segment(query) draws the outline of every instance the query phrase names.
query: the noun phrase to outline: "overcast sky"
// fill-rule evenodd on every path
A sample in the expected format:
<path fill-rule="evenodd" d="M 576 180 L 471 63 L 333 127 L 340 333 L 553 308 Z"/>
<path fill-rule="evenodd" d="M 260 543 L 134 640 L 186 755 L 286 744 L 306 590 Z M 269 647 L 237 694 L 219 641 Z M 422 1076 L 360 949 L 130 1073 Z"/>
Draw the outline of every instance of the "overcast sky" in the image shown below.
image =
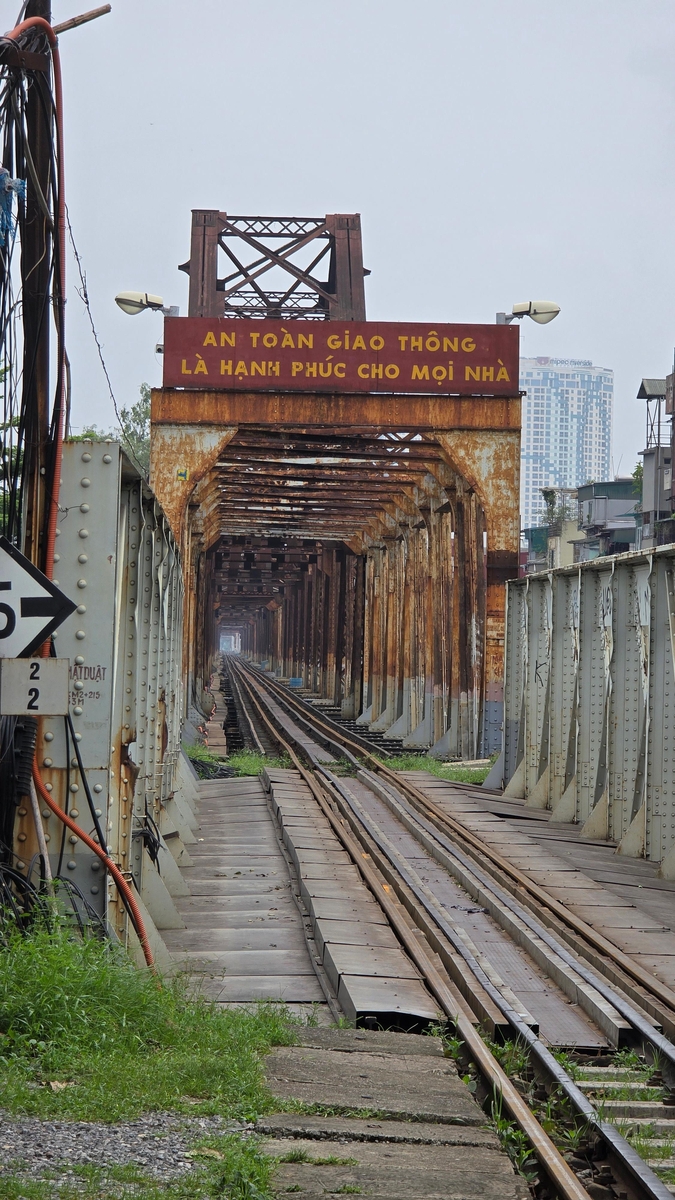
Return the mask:
<path fill-rule="evenodd" d="M 113 13 L 61 37 L 65 87 L 67 196 L 75 237 L 86 268 L 93 310 L 118 401 L 133 403 L 141 382 L 160 383 L 161 318 L 152 313 L 126 318 L 112 303 L 118 289 L 152 290 L 187 312 L 187 277 L 175 268 L 189 256 L 190 208 L 211 207 L 234 213 L 309 216 L 354 211 L 362 213 L 369 319 L 481 322 L 518 300 L 553 299 L 563 307 L 559 319 L 544 328 L 525 321 L 522 346 L 525 354 L 585 358 L 616 371 L 614 470 L 631 470 L 644 440 L 644 406 L 634 398 L 642 375 L 664 376 L 671 367 L 675 337 L 675 7 L 672 0 L 613 0 L 339 0 L 113 0 Z M 114 414 L 78 296 L 72 292 L 67 316 L 74 385 L 73 424 L 114 425 Z M 55 22 L 91 6 L 95 0 L 54 0 Z M 7 29 L 14 23 L 15 7 L 2 0 Z"/>

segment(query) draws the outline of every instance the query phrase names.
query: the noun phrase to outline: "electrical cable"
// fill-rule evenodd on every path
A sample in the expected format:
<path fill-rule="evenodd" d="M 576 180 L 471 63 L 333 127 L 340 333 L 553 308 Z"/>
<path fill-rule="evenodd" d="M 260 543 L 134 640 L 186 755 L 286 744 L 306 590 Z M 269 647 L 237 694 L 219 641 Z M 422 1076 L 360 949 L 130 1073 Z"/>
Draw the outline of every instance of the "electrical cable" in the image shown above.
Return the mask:
<path fill-rule="evenodd" d="M 34 763 L 33 774 L 36 788 L 44 801 L 55 815 L 82 840 L 85 845 L 102 861 L 115 882 L 121 898 L 131 917 L 141 945 L 147 965 L 154 970 L 154 961 L 142 915 L 131 890 L 119 868 L 112 859 L 72 818 L 62 811 L 52 798 L 41 778 L 38 767 Z"/>
<path fill-rule="evenodd" d="M 61 479 L 61 466 L 67 398 L 66 393 L 65 305 L 66 295 L 65 265 L 66 261 L 66 222 L 64 169 L 62 73 L 57 38 L 50 23 L 43 17 L 34 16 L 22 21 L 0 40 L 15 42 L 25 33 L 39 32 L 46 36 L 50 47 L 54 81 L 54 122 L 56 130 L 56 172 L 51 184 L 56 187 L 54 302 L 58 342 L 57 363 L 57 377 L 50 433 L 52 457 L 47 503 L 47 525 L 44 555 L 44 569 L 48 579 L 53 577 L 55 543 Z M 136 930 L 148 966 L 154 968 L 153 958 L 141 913 L 131 890 L 122 873 L 107 853 L 105 841 L 100 835 L 100 846 L 53 801 L 41 776 L 36 754 L 33 764 L 33 777 L 37 791 L 50 809 L 103 863 L 115 882 L 120 896 Z M 42 657 L 50 654 L 51 640 L 41 647 Z"/>

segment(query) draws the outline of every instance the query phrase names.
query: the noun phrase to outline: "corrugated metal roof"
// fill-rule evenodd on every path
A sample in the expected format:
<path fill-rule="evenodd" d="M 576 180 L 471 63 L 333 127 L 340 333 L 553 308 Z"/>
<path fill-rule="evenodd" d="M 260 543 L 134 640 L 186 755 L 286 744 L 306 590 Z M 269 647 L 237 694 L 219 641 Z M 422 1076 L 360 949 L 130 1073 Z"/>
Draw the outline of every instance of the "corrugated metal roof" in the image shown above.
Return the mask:
<path fill-rule="evenodd" d="M 643 378 L 637 396 L 638 399 L 653 399 L 665 397 L 666 391 L 666 379 Z"/>

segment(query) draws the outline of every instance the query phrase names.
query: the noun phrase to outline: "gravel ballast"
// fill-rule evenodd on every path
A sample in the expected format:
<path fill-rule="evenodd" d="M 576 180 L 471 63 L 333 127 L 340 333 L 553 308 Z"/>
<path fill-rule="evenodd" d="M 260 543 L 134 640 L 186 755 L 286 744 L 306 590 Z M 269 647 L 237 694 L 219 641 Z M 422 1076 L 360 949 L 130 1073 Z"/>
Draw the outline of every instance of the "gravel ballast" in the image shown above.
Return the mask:
<path fill-rule="evenodd" d="M 15 1119 L 0 1111 L 0 1178 L 12 1174 L 33 1178 L 59 1173 L 75 1176 L 79 1166 L 112 1167 L 132 1164 L 159 1181 L 168 1181 L 206 1164 L 209 1156 L 201 1157 L 196 1148 L 200 1140 L 211 1136 L 231 1133 L 246 1134 L 253 1127 L 241 1122 L 225 1120 L 219 1116 L 192 1118 L 178 1114 L 164 1113 L 149 1114 L 133 1121 L 108 1124 L 97 1122 L 49 1121 L 36 1118 Z"/>

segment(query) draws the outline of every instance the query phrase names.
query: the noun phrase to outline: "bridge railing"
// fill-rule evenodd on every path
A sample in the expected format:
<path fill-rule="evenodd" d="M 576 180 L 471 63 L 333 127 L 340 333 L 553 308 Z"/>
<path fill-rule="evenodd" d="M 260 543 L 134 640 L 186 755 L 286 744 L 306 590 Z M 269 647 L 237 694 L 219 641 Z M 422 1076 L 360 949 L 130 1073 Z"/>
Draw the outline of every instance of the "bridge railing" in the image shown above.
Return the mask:
<path fill-rule="evenodd" d="M 675 545 L 648 552 L 605 557 L 508 583 L 505 654 L 504 773 L 507 795 L 525 798 L 526 806 L 550 809 L 552 820 L 581 823 L 581 837 L 608 839 L 618 843 L 619 852 L 660 862 L 662 874 L 675 877 Z"/>

